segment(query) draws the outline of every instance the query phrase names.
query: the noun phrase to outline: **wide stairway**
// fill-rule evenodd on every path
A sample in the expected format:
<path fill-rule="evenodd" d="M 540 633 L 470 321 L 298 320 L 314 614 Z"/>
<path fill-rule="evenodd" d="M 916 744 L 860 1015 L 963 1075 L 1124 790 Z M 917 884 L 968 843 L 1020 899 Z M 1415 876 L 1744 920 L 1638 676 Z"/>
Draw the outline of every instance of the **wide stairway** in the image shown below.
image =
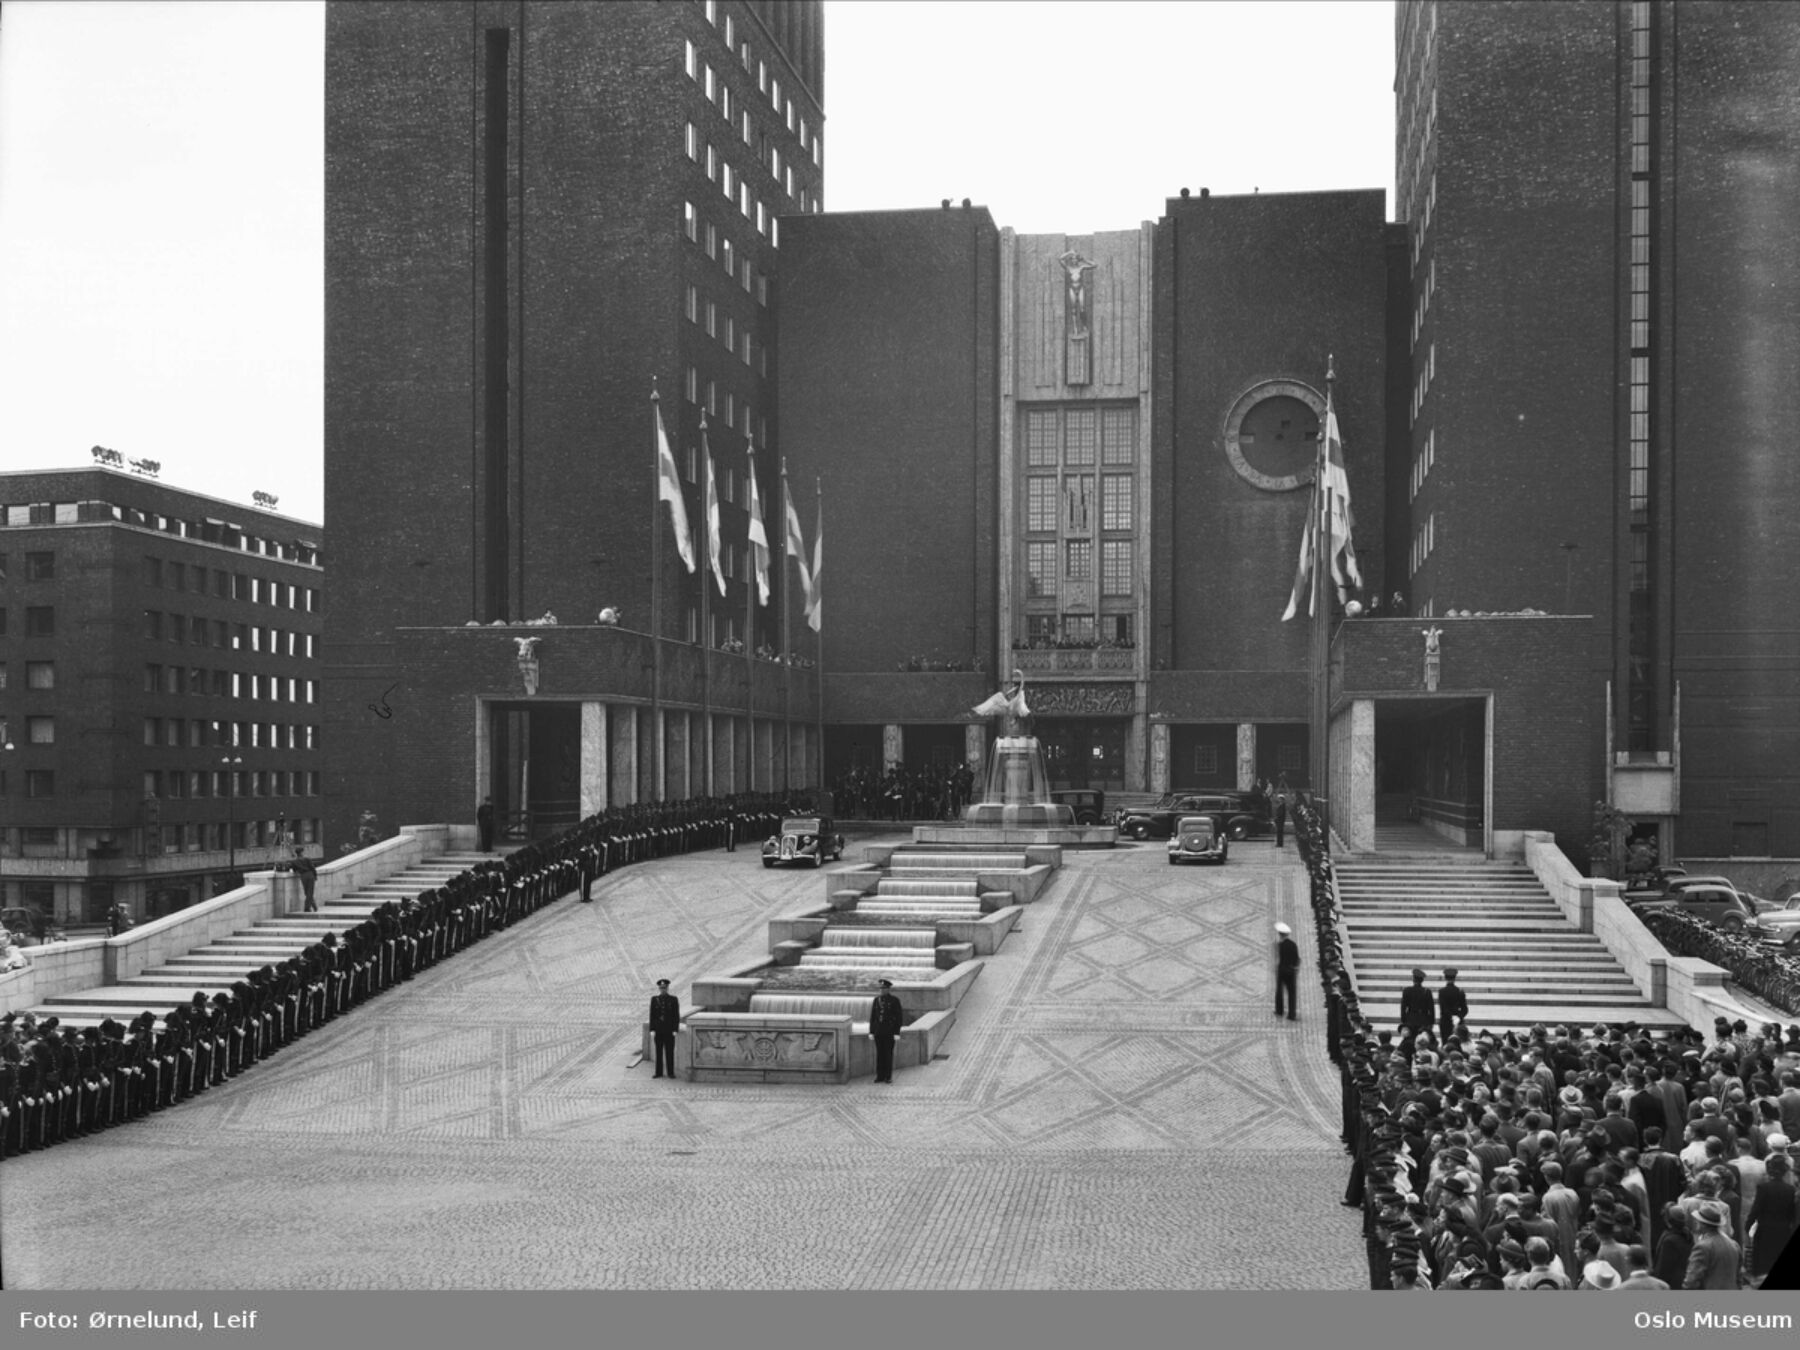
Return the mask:
<path fill-rule="evenodd" d="M 913 920 L 926 925 L 937 919 L 979 919 L 985 911 L 976 873 L 1024 870 L 1028 861 L 1023 851 L 993 850 L 950 850 L 908 845 L 894 851 L 885 874 L 874 891 L 859 898 L 855 913 L 884 920 Z"/>
<path fill-rule="evenodd" d="M 413 897 L 444 884 L 482 861 L 493 861 L 493 854 L 454 853 L 435 856 L 334 901 L 322 902 L 319 911 L 264 920 L 119 983 L 53 997 L 30 1010 L 40 1018 L 54 1014 L 66 1028 L 97 1025 L 108 1017 L 124 1022 L 148 1009 L 160 1017 L 176 1005 L 190 1003 L 196 991 L 210 997 L 247 978 L 251 971 L 296 957 L 330 931 L 340 935 L 371 916 L 380 905 Z"/>
<path fill-rule="evenodd" d="M 1415 967 L 1427 971 L 1426 986 L 1434 992 L 1442 986 L 1442 969 L 1453 966 L 1470 1003 L 1469 1026 L 1475 1030 L 1524 1028 L 1536 1023 L 1634 1022 L 1647 1026 L 1680 1026 L 1680 1018 L 1650 1004 L 1600 939 L 1572 925 L 1525 864 L 1442 858 L 1410 860 L 1376 854 L 1334 861 L 1356 982 L 1365 1015 L 1381 1030 L 1397 1026 L 1400 996 Z"/>

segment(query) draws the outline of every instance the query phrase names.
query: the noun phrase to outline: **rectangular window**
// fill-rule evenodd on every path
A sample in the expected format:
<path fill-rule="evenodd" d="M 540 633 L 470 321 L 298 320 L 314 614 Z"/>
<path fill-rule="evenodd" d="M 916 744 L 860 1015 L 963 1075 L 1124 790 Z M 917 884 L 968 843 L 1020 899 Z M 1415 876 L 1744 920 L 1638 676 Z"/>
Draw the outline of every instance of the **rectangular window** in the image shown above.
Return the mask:
<path fill-rule="evenodd" d="M 30 744 L 55 744 L 54 717 L 31 716 L 26 718 L 27 739 Z"/>
<path fill-rule="evenodd" d="M 1029 467 L 1053 467 L 1056 462 L 1056 413 L 1048 410 L 1035 410 L 1027 412 L 1026 435 L 1027 463 Z"/>
<path fill-rule="evenodd" d="M 1051 531 L 1056 529 L 1057 478 L 1053 475 L 1032 475 L 1027 480 L 1027 530 L 1036 532 Z"/>
<path fill-rule="evenodd" d="M 1109 408 L 1103 410 L 1101 422 L 1102 440 L 1102 461 L 1108 465 L 1131 465 L 1135 460 L 1135 408 Z"/>
<path fill-rule="evenodd" d="M 55 577 L 54 552 L 28 552 L 24 555 L 25 565 L 25 580 L 30 581 L 51 580 Z"/>
<path fill-rule="evenodd" d="M 1092 579 L 1093 557 L 1093 545 L 1092 540 L 1069 540 L 1066 545 L 1066 562 L 1065 575 L 1071 580 L 1088 580 Z"/>
<path fill-rule="evenodd" d="M 1216 745 L 1202 745 L 1196 747 L 1194 762 L 1194 773 L 1201 776 L 1209 776 L 1218 773 L 1218 749 Z"/>
<path fill-rule="evenodd" d="M 1056 593 L 1057 545 L 1053 542 L 1027 543 L 1027 595 L 1034 597 L 1053 597 Z"/>
<path fill-rule="evenodd" d="M 144 615 L 144 635 L 148 640 L 159 641 L 163 638 L 163 615 L 157 611 L 145 610 Z"/>
<path fill-rule="evenodd" d="M 684 232 L 689 242 L 698 242 L 698 218 L 696 210 L 692 202 L 684 202 Z"/>
<path fill-rule="evenodd" d="M 1095 463 L 1098 418 L 1094 409 L 1070 409 L 1067 414 L 1065 461 L 1069 466 L 1089 466 Z"/>
<path fill-rule="evenodd" d="M 1047 643 L 1054 641 L 1057 629 L 1057 616 L 1053 614 L 1034 614 L 1027 616 L 1026 624 L 1027 640 L 1034 644 Z"/>
<path fill-rule="evenodd" d="M 1134 503 L 1133 480 L 1130 476 L 1118 474 L 1107 474 L 1102 477 L 1102 529 L 1109 531 L 1125 531 L 1133 528 L 1133 507 Z"/>
<path fill-rule="evenodd" d="M 685 126 L 684 138 L 685 152 L 690 160 L 698 160 L 699 142 L 697 128 L 689 121 Z"/>
<path fill-rule="evenodd" d="M 162 563 L 160 559 L 146 555 L 144 559 L 143 580 L 147 587 L 162 588 L 163 581 Z"/>
<path fill-rule="evenodd" d="M 50 637 L 55 635 L 55 611 L 53 606 L 28 606 L 25 610 L 25 623 L 24 636 L 29 637 Z"/>
<path fill-rule="evenodd" d="M 26 794 L 27 798 L 49 798 L 55 796 L 54 773 L 49 770 L 33 769 L 24 772 Z"/>
<path fill-rule="evenodd" d="M 1132 555 L 1133 545 L 1131 541 L 1105 541 L 1102 546 L 1102 566 L 1101 589 L 1103 595 L 1112 596 L 1130 595 L 1132 588 Z"/>
<path fill-rule="evenodd" d="M 56 687 L 54 662 L 44 661 L 28 661 L 25 666 L 27 689 L 48 690 Z M 0 688 L 4 688 L 4 677 L 0 674 Z"/>

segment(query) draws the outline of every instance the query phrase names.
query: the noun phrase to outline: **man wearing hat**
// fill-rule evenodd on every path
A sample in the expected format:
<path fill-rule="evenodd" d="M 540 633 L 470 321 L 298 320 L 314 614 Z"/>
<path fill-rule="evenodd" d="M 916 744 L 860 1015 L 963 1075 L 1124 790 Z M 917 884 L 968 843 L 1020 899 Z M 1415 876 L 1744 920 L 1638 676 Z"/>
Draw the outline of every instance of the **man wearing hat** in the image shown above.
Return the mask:
<path fill-rule="evenodd" d="M 1415 1033 L 1428 1029 L 1432 1025 L 1434 1014 L 1434 1001 L 1431 992 L 1424 987 L 1425 973 L 1424 969 L 1414 968 L 1411 973 L 1413 985 L 1402 992 L 1400 1003 L 1400 1027 L 1403 1033 L 1409 1030 Z"/>
<path fill-rule="evenodd" d="M 679 999 L 669 992 L 670 980 L 661 978 L 657 983 L 658 993 L 650 999 L 649 1022 L 654 1044 L 655 1066 L 654 1078 L 674 1077 L 674 1051 L 675 1035 L 680 1025 Z"/>
<path fill-rule="evenodd" d="M 1454 1034 L 1458 1023 L 1468 1016 L 1468 1003 L 1465 991 L 1454 983 L 1458 973 L 1457 968 L 1444 968 L 1443 973 L 1445 984 L 1437 996 L 1437 1008 L 1439 1016 L 1440 1038 L 1447 1041 Z"/>
<path fill-rule="evenodd" d="M 1284 1010 L 1284 994 L 1287 1020 L 1297 1020 L 1297 974 L 1300 963 L 1299 949 L 1293 939 L 1291 927 L 1284 922 L 1277 922 L 1274 928 L 1278 938 L 1275 1003 L 1275 1016 L 1282 1017 Z"/>
<path fill-rule="evenodd" d="M 1739 1286 L 1740 1246 L 1722 1232 L 1727 1218 L 1725 1207 L 1716 1201 L 1707 1201 L 1690 1211 L 1695 1234 L 1682 1288 L 1692 1290 L 1736 1290 Z"/>
<path fill-rule="evenodd" d="M 892 992 L 893 985 L 891 980 L 884 978 L 879 981 L 880 991 L 871 1004 L 869 1027 L 876 1051 L 876 1065 L 875 1082 L 880 1083 L 892 1083 L 894 1046 L 903 1021 L 903 1009 L 899 1000 Z"/>

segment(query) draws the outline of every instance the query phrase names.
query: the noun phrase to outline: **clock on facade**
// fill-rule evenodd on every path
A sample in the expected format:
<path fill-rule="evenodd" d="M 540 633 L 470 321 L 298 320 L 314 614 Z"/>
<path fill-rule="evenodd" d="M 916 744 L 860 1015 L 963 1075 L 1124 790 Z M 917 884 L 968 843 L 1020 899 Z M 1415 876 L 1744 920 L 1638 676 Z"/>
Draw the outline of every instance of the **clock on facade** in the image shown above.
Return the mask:
<path fill-rule="evenodd" d="M 1320 423 L 1325 407 L 1324 398 L 1306 384 L 1292 380 L 1264 380 L 1248 388 L 1231 405 L 1222 424 L 1225 452 L 1236 472 L 1254 486 L 1267 491 L 1286 491 L 1310 484 L 1314 474 Z"/>

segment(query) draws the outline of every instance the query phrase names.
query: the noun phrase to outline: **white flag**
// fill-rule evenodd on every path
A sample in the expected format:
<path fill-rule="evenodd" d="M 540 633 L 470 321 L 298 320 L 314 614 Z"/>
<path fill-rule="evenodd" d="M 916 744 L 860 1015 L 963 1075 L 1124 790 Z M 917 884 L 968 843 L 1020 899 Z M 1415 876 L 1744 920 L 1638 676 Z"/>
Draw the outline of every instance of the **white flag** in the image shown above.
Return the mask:
<path fill-rule="evenodd" d="M 671 520 L 679 555 L 690 573 L 696 570 L 696 562 L 684 499 L 675 461 L 666 434 L 660 414 L 660 402 L 653 404 L 658 460 L 658 498 L 669 504 Z"/>

